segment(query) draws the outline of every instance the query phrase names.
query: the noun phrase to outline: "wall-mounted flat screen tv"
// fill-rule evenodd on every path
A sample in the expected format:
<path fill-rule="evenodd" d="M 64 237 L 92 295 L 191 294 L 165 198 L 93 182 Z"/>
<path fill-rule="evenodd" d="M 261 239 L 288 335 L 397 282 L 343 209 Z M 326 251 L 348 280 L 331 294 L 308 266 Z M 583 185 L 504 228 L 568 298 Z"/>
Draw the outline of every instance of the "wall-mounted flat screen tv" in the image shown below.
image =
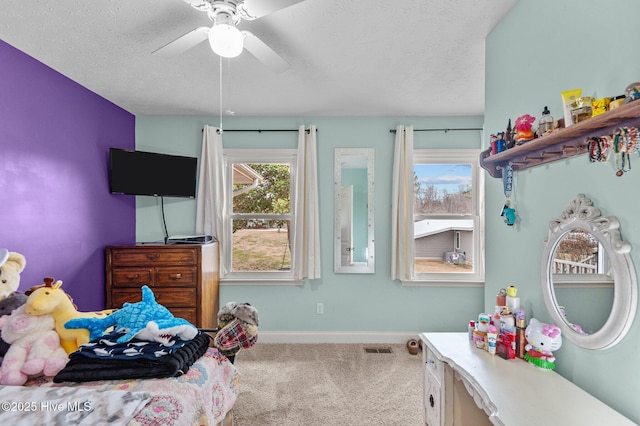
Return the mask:
<path fill-rule="evenodd" d="M 110 148 L 109 153 L 109 182 L 110 192 L 122 194 L 194 198 L 196 194 L 197 166 L 197 158 L 141 151 Z"/>

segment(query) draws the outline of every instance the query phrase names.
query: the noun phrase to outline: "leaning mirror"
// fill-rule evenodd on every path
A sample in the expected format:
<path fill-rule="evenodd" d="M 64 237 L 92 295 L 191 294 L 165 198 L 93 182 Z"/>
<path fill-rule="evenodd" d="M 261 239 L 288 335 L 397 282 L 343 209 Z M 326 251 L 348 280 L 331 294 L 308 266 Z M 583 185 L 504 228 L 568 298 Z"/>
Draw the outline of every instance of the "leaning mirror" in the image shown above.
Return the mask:
<path fill-rule="evenodd" d="M 374 148 L 339 148 L 335 150 L 334 179 L 335 192 L 334 199 L 335 210 L 334 215 L 334 272 L 339 273 L 375 273 L 374 238 Z"/>
<path fill-rule="evenodd" d="M 586 349 L 605 349 L 619 342 L 629 330 L 635 314 L 637 303 L 637 286 L 635 270 L 629 254 L 632 246 L 622 240 L 617 218 L 613 216 L 601 216 L 600 210 L 593 206 L 592 201 L 580 193 L 569 205 L 559 218 L 551 220 L 542 258 L 542 289 L 546 307 L 554 323 L 560 327 L 565 338 Z"/>

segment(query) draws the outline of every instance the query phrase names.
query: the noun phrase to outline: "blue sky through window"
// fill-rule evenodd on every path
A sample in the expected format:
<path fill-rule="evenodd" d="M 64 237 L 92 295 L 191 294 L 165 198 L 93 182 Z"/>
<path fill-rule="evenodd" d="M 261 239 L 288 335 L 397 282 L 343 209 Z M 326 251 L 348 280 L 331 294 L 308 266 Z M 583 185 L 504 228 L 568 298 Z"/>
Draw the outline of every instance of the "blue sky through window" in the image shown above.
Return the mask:
<path fill-rule="evenodd" d="M 423 187 L 433 184 L 441 195 L 445 189 L 450 193 L 457 193 L 461 185 L 465 187 L 471 186 L 472 178 L 472 166 L 469 164 L 414 164 L 414 170 L 422 188 Z"/>

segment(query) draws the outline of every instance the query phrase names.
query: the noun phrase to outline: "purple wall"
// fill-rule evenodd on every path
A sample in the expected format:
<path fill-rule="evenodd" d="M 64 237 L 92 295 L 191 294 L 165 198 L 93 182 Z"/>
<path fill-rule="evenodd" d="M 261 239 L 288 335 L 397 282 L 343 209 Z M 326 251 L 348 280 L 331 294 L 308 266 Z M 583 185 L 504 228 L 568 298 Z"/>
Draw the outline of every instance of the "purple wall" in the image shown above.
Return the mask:
<path fill-rule="evenodd" d="M 111 244 L 132 244 L 135 240 L 135 197 L 109 194 L 108 185 L 108 147 L 135 149 L 135 116 L 0 40 L 0 247 L 24 254 L 28 263 L 21 276 L 20 290 L 24 291 L 33 285 L 41 284 L 44 277 L 50 276 L 63 281 L 63 287 L 82 311 L 104 309 L 105 300 L 104 246 Z"/>

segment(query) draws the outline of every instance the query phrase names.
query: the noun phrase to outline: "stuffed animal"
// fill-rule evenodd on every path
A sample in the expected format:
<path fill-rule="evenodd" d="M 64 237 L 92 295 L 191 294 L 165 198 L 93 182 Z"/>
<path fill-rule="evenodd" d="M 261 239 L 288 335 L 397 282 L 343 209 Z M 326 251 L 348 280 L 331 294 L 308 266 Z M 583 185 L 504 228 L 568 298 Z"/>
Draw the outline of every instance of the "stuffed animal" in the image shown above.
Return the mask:
<path fill-rule="evenodd" d="M 25 304 L 16 309 L 11 315 L 0 318 L 1 331 L 2 338 L 11 345 L 3 360 L 0 370 L 0 385 L 21 385 L 25 383 L 29 376 L 44 374 L 46 376 L 54 376 L 65 367 L 68 361 L 67 354 L 60 345 L 60 339 L 54 328 L 54 319 L 50 314 L 36 315 L 29 315 L 25 313 Z"/>
<path fill-rule="evenodd" d="M 536 118 L 528 114 L 519 117 L 516 121 L 515 126 L 517 133 L 515 140 L 517 145 L 519 145 L 531 140 L 533 140 L 535 136 L 532 130 L 532 125 Z"/>
<path fill-rule="evenodd" d="M 528 343 L 525 347 L 526 353 L 524 358 L 532 364 L 545 369 L 555 369 L 555 359 L 553 352 L 561 347 L 562 343 L 561 330 L 553 324 L 545 324 L 540 322 L 536 319 L 532 317 L 525 331 L 525 337 Z"/>
<path fill-rule="evenodd" d="M 18 292 L 14 292 L 6 298 L 0 301 L 0 318 L 11 315 L 12 312 L 19 307 L 25 304 L 27 297 L 24 293 Z M 0 365 L 2 362 L 3 358 L 7 352 L 10 346 L 10 344 L 6 342 L 0 337 Z"/>
<path fill-rule="evenodd" d="M 0 249 L 0 300 L 4 299 L 16 290 L 17 292 L 20 282 L 20 275 L 26 265 L 26 260 L 24 256 L 16 252 L 10 252 L 6 249 Z"/>
<path fill-rule="evenodd" d="M 249 348 L 256 343 L 258 336 L 258 312 L 254 307 L 247 303 L 228 302 L 218 313 L 218 322 L 219 330 L 214 339 L 214 346 L 218 349 L 220 353 L 232 359 L 241 348 Z"/>
<path fill-rule="evenodd" d="M 81 318 L 68 321 L 64 326 L 68 329 L 88 329 L 90 333 L 90 338 L 92 342 L 104 334 L 105 329 L 115 326 L 119 329 L 126 329 L 127 333 L 117 339 L 117 343 L 126 343 L 135 337 L 142 340 L 153 341 L 168 345 L 172 336 L 176 336 L 184 340 L 191 340 L 197 335 L 198 331 L 196 327 L 183 318 L 177 318 L 165 307 L 157 303 L 151 289 L 147 285 L 141 288 L 142 294 L 142 301 L 135 303 L 124 303 L 123 308 L 116 311 L 104 318 Z"/>
<path fill-rule="evenodd" d="M 69 354 L 78 350 L 80 344 L 89 342 L 89 330 L 80 328 L 76 329 L 69 329 L 65 328 L 65 323 L 70 320 L 76 318 L 104 318 L 113 310 L 109 310 L 94 312 L 79 312 L 68 294 L 61 289 L 62 281 L 59 280 L 53 285 L 54 278 L 45 278 L 43 285 L 33 287 L 26 293 L 28 297 L 25 307 L 25 312 L 30 315 L 41 315 L 49 312 L 53 317 L 55 322 L 55 329 L 59 336 L 61 344 L 65 351 Z"/>

